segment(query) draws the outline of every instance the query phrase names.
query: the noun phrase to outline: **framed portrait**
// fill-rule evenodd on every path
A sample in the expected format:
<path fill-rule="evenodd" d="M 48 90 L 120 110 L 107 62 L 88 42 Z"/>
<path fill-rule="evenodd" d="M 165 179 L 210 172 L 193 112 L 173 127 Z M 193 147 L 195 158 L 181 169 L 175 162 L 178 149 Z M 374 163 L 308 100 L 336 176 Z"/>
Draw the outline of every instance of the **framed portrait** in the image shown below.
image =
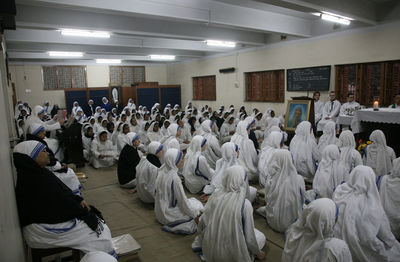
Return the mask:
<path fill-rule="evenodd" d="M 309 121 L 310 117 L 310 109 L 312 101 L 313 100 L 289 100 L 287 104 L 287 106 L 285 118 L 285 130 L 294 132 L 298 124 L 303 121 Z"/>

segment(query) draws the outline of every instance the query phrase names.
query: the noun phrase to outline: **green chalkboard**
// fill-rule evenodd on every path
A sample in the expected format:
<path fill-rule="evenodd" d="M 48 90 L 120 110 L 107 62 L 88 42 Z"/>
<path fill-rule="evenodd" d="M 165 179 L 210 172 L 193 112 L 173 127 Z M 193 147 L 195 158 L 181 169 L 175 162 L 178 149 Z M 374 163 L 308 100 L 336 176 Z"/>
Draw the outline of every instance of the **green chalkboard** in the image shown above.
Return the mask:
<path fill-rule="evenodd" d="M 287 69 L 287 91 L 327 91 L 329 90 L 331 70 L 331 66 L 319 66 L 317 67 L 300 68 L 292 69 Z"/>

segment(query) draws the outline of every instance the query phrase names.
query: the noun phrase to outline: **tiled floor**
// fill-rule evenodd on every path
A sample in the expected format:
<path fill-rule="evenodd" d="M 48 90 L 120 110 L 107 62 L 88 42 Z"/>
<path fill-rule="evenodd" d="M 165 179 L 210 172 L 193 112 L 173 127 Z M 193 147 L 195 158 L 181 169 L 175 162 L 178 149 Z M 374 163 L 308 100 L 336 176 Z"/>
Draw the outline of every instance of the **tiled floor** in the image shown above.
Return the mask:
<path fill-rule="evenodd" d="M 143 204 L 138 198 L 136 194 L 130 194 L 128 190 L 119 188 L 116 172 L 116 167 L 106 168 L 97 170 L 89 166 L 77 170 L 84 173 L 89 177 L 83 185 L 83 196 L 87 202 L 95 206 L 101 210 L 106 221 L 111 230 L 113 237 L 126 233 L 130 233 L 141 245 L 142 249 L 137 257 L 127 261 L 157 262 L 178 261 L 183 261 L 187 262 L 194 261 L 201 261 L 199 257 L 191 251 L 191 244 L 194 239 L 195 235 L 184 236 L 163 232 L 160 224 L 156 221 L 152 205 Z M 267 243 L 263 250 L 267 253 L 264 261 L 281 261 L 282 250 L 284 245 L 283 234 L 272 231 L 266 224 L 264 219 L 258 215 L 254 213 L 255 226 L 267 236 Z M 187 196 L 194 196 L 187 192 Z"/>

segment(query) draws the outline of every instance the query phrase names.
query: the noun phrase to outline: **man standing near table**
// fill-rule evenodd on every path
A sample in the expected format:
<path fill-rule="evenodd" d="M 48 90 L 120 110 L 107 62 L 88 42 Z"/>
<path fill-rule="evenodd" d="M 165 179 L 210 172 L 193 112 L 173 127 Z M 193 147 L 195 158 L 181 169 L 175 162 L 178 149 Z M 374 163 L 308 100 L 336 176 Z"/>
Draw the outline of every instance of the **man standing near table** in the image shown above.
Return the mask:
<path fill-rule="evenodd" d="M 323 102 L 320 101 L 320 93 L 319 91 L 315 91 L 313 94 L 314 103 L 315 121 L 315 125 L 319 124 L 318 123 L 322 118 L 324 106 Z"/>
<path fill-rule="evenodd" d="M 331 91 L 329 94 L 330 101 L 326 102 L 323 109 L 323 115 L 317 126 L 317 131 L 321 133 L 326 123 L 330 121 L 336 122 L 336 120 L 339 114 L 341 106 L 341 103 L 337 100 L 336 99 L 335 92 Z"/>
<path fill-rule="evenodd" d="M 395 96 L 394 100 L 394 104 L 390 105 L 389 108 L 393 108 L 398 109 L 400 110 L 400 94 L 399 94 Z"/>
<path fill-rule="evenodd" d="M 340 116 L 352 116 L 357 108 L 360 108 L 360 104 L 358 102 L 354 101 L 354 94 L 352 93 L 348 93 L 347 98 L 347 102 L 342 105 L 340 109 Z M 342 125 L 342 130 L 348 130 L 350 126 L 346 125 Z"/>

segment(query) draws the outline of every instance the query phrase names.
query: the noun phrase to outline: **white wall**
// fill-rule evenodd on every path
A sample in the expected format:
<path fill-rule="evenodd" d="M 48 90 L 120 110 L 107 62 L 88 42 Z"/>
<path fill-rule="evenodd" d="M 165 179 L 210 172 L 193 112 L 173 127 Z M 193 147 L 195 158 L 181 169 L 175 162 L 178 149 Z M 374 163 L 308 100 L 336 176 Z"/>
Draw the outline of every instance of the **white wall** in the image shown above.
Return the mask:
<path fill-rule="evenodd" d="M 55 91 L 44 90 L 43 86 L 42 65 L 12 65 L 8 67 L 11 75 L 11 82 L 15 83 L 16 87 L 17 99 L 28 102 L 31 106 L 38 105 L 42 105 L 44 101 L 48 101 L 52 104 L 57 104 L 61 107 L 65 107 L 65 98 L 63 90 Z M 87 65 L 87 75 L 88 87 L 107 87 L 109 84 L 109 65 Z M 167 72 L 166 65 L 151 65 L 149 66 L 145 65 L 146 81 L 149 82 L 157 82 L 161 85 L 167 84 Z"/>
<path fill-rule="evenodd" d="M 262 49 L 247 52 L 243 52 L 221 57 L 207 58 L 203 60 L 172 65 L 167 66 L 167 83 L 181 84 L 182 96 L 182 102 L 185 106 L 187 101 L 192 99 L 192 76 L 216 75 L 217 96 L 216 101 L 193 101 L 196 106 L 208 103 L 215 108 L 222 104 L 228 106 L 233 103 L 237 109 L 243 103 L 250 111 L 254 106 L 263 111 L 268 107 L 274 108 L 279 115 L 286 110 L 286 103 L 245 102 L 244 77 L 245 72 L 306 67 L 325 65 L 332 65 L 330 91 L 335 89 L 335 70 L 334 65 L 342 64 L 368 62 L 400 59 L 400 23 L 374 29 L 353 31 L 329 36 L 270 45 Z M 285 102 L 293 96 L 307 95 L 306 93 L 285 91 Z M 217 70 L 228 67 L 235 67 L 237 72 L 229 74 L 221 74 Z M 322 100 L 327 100 L 327 92 L 321 92 Z M 239 82 L 239 87 L 235 88 L 235 81 Z"/>

